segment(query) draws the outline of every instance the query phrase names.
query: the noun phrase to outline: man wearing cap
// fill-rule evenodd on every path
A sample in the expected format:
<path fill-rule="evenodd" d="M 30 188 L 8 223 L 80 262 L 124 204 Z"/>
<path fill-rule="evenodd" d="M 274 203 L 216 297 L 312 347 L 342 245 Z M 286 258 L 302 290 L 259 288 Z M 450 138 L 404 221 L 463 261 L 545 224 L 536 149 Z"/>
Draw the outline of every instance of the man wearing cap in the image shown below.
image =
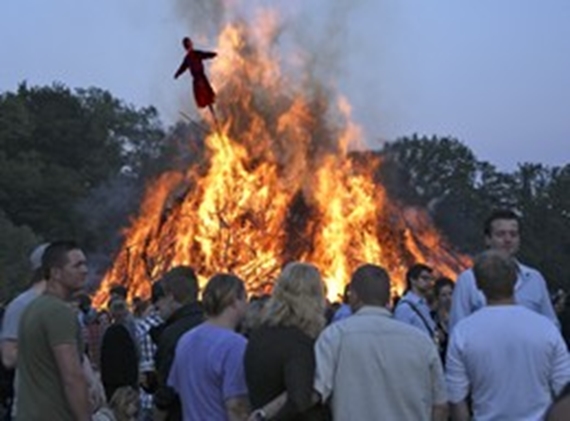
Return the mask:
<path fill-rule="evenodd" d="M 34 249 L 30 256 L 31 268 L 33 272 L 32 276 L 31 285 L 28 289 L 16 297 L 8 306 L 3 320 L 1 344 L 2 362 L 6 368 L 14 368 L 16 365 L 18 348 L 17 347 L 17 335 L 20 318 L 26 307 L 36 298 L 44 292 L 46 284 L 41 268 L 41 259 L 44 252 L 49 244 L 45 243 Z"/>
<path fill-rule="evenodd" d="M 43 254 L 49 243 L 44 243 L 35 248 L 30 255 L 30 262 L 32 271 L 31 286 L 25 291 L 16 297 L 7 307 L 3 321 L 0 344 L 2 363 L 7 369 L 15 369 L 18 355 L 18 329 L 21 316 L 24 311 L 32 301 L 44 292 L 46 284 L 41 268 L 41 262 Z M 12 415 L 15 416 L 16 398 L 16 390 L 17 374 L 14 383 L 14 396 L 12 410 Z"/>
<path fill-rule="evenodd" d="M 153 397 L 154 390 L 156 387 L 156 371 L 154 361 L 154 355 L 156 351 L 156 347 L 149 333 L 151 329 L 164 323 L 161 313 L 161 307 L 165 302 L 166 295 L 160 281 L 157 281 L 152 284 L 151 291 L 152 312 L 144 318 L 137 321 L 136 330 L 136 334 L 140 352 L 139 368 L 141 389 L 140 394 L 142 416 L 139 418 L 144 421 L 152 421 Z"/>

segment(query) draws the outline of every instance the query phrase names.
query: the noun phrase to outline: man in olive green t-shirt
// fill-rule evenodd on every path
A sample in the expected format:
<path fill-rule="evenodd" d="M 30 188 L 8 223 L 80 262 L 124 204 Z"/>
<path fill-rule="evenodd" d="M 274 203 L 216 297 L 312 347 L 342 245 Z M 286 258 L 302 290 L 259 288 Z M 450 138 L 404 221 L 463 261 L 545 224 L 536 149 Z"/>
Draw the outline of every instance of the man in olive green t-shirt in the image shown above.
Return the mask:
<path fill-rule="evenodd" d="M 69 421 L 90 421 L 91 410 L 88 398 L 87 383 L 81 367 L 81 340 L 78 321 L 72 309 L 67 303 L 74 293 L 83 287 L 87 275 L 86 258 L 77 245 L 71 242 L 53 242 L 45 251 L 42 262 L 47 282 L 45 293 L 32 302 L 25 311 L 20 322 L 18 337 L 19 350 L 18 363 L 19 379 L 16 421 L 42 421 L 46 420 Z"/>

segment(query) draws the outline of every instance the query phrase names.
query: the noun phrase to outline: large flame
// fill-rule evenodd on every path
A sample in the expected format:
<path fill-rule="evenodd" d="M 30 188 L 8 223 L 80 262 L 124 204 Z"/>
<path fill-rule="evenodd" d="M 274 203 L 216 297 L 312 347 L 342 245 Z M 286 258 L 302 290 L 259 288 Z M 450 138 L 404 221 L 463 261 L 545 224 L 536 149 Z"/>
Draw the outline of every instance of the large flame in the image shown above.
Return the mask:
<path fill-rule="evenodd" d="M 464 257 L 455 257 L 433 228 L 426 214 L 418 210 L 405 210 L 390 202 L 383 188 L 372 179 L 379 163 L 373 154 L 361 152 L 356 159 L 349 153 L 362 141 L 360 131 L 351 121 L 349 103 L 310 73 L 297 50 L 288 64 L 276 54 L 275 41 L 280 28 L 275 14 L 265 13 L 252 26 L 239 21 L 228 25 L 219 36 L 216 60 L 212 64 L 212 80 L 218 92 L 217 108 L 223 128 L 206 137 L 206 169 L 196 166 L 183 173 L 173 171 L 164 174 L 148 186 L 139 214 L 124 233 L 124 244 L 104 279 L 94 303 L 101 305 L 106 299 L 108 287 L 116 282 L 128 285 L 131 295 L 148 296 L 151 282 L 176 265 L 190 265 L 195 268 L 202 282 L 216 272 L 225 271 L 236 273 L 246 281 L 250 292 L 267 290 L 285 262 L 293 260 L 310 261 L 319 267 L 327 284 L 329 298 L 338 299 L 351 273 L 360 263 L 375 263 L 384 266 L 391 273 L 397 293 L 402 291 L 404 270 L 415 261 L 433 265 L 442 274 L 452 276 L 469 261 Z M 247 28 L 256 28 L 255 34 Z"/>

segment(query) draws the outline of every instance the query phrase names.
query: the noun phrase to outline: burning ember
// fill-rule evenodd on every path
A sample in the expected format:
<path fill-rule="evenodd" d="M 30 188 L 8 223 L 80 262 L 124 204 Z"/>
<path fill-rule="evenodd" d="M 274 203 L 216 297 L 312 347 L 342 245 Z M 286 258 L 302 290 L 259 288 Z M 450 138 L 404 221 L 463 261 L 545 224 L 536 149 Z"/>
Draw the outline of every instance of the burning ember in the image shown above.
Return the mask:
<path fill-rule="evenodd" d="M 284 264 L 292 260 L 308 261 L 317 265 L 326 280 L 329 298 L 338 299 L 353 270 L 362 262 L 380 264 L 391 273 L 397 291 L 402 292 L 405 270 L 416 261 L 431 264 L 442 274 L 452 276 L 469 263 L 466 258 L 456 257 L 434 229 L 424 211 L 404 209 L 389 201 L 383 188 L 372 177 L 379 163 L 370 153 L 348 154 L 359 146 L 360 132 L 351 121 L 348 102 L 334 94 L 332 88 L 317 80 L 302 54 L 296 53 L 290 63 L 285 63 L 276 54 L 275 42 L 279 34 L 279 22 L 274 14 L 263 14 L 255 24 L 232 23 L 219 35 L 218 54 L 211 67 L 212 81 L 218 95 L 217 108 L 223 129 L 206 137 L 206 164 L 191 167 L 185 173 L 168 171 L 148 186 L 139 214 L 124 233 L 125 240 L 95 299 L 97 306 L 104 302 L 110 285 L 120 283 L 128 286 L 131 295 L 149 296 L 151 283 L 172 267 L 183 264 L 193 266 L 203 281 L 218 271 L 232 272 L 244 278 L 251 293 L 267 291 Z"/>

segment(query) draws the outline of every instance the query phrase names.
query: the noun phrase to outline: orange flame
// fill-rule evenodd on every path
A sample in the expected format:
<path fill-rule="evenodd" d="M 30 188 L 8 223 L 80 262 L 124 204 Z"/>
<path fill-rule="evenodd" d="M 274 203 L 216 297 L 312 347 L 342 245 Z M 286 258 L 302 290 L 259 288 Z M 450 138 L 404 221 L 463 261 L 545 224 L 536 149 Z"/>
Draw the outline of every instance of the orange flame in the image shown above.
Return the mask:
<path fill-rule="evenodd" d="M 356 266 L 364 262 L 380 264 L 390 271 L 395 282 L 395 291 L 402 292 L 404 270 L 413 262 L 426 262 L 445 274 L 450 276 L 469 263 L 468 259 L 454 255 L 432 226 L 426 214 L 418 210 L 403 210 L 389 200 L 383 188 L 372 180 L 380 161 L 368 153 L 365 159 L 353 159 L 349 151 L 362 141 L 359 129 L 351 120 L 349 103 L 342 98 L 335 101 L 331 90 L 315 79 L 306 69 L 284 72 L 272 42 L 278 31 L 278 19 L 272 14 L 262 16 L 260 22 L 247 27 L 243 22 L 230 24 L 221 33 L 218 45 L 219 56 L 212 64 L 213 84 L 218 90 L 218 109 L 224 126 L 220 133 L 213 133 L 206 137 L 207 171 L 192 167 L 185 173 L 167 172 L 148 186 L 139 214 L 124 233 L 125 241 L 93 302 L 101 306 L 106 299 L 109 286 L 116 283 L 128 285 L 131 295 L 148 297 L 151 283 L 172 267 L 183 264 L 194 266 L 202 281 L 219 271 L 235 272 L 247 282 L 250 292 L 264 291 L 276 277 L 282 265 L 291 260 L 311 261 L 319 267 L 327 284 L 329 298 L 338 299 Z M 296 79 L 290 78 L 291 74 L 301 75 Z M 248 28 L 256 28 L 255 35 Z"/>

